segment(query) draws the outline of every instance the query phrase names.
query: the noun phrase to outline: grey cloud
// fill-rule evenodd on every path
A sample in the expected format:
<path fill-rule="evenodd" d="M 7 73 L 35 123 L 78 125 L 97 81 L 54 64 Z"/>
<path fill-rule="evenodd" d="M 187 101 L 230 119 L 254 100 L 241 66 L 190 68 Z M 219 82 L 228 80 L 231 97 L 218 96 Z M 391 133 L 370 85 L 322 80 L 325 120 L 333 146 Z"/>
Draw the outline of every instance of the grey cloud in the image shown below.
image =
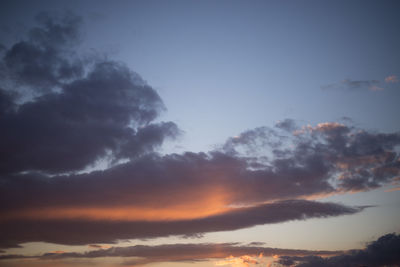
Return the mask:
<path fill-rule="evenodd" d="M 61 86 L 64 82 L 83 76 L 84 66 L 82 61 L 75 57 L 73 47 L 78 43 L 80 36 L 80 26 L 82 22 L 81 18 L 73 14 L 67 12 L 61 17 L 51 15 L 48 13 L 42 13 L 37 16 L 38 27 L 33 27 L 29 32 L 28 38 L 15 44 L 6 51 L 3 59 L 5 68 L 2 70 L 7 73 L 7 77 L 11 79 L 20 85 L 28 86 L 30 89 L 41 92 L 46 92 L 51 91 L 53 86 Z"/>
<path fill-rule="evenodd" d="M 173 122 L 157 123 L 153 122 L 164 108 L 163 102 L 155 90 L 146 84 L 142 79 L 123 64 L 113 61 L 95 60 L 83 66 L 83 60 L 70 61 L 69 56 L 74 44 L 79 41 L 79 29 L 82 19 L 69 13 L 59 18 L 43 13 L 38 16 L 39 25 L 30 31 L 28 40 L 17 43 L 10 48 L 4 56 L 5 76 L 25 85 L 25 90 L 32 90 L 34 98 L 24 102 L 18 99 L 18 93 L 12 88 L 0 88 L 0 126 L 2 130 L 0 134 L 0 174 L 36 171 L 47 173 L 59 173 L 79 171 L 105 157 L 109 157 L 114 162 L 126 158 L 133 158 L 154 150 L 168 137 L 174 137 L 180 132 Z"/>
<path fill-rule="evenodd" d="M 211 194 L 215 188 L 219 188 L 218 195 L 224 196 L 228 204 L 243 204 L 250 205 L 267 201 L 296 198 L 316 194 L 330 193 L 335 190 L 328 182 L 327 170 L 317 156 L 304 161 L 304 166 L 296 166 L 293 159 L 282 159 L 274 162 L 274 169 L 270 168 L 255 170 L 247 169 L 246 160 L 221 153 L 215 152 L 209 155 L 202 153 L 186 153 L 182 155 L 175 154 L 163 156 L 152 154 L 138 158 L 103 171 L 95 171 L 87 174 L 47 177 L 43 175 L 33 173 L 3 176 L 0 185 L 0 211 L 6 211 L 43 207 L 60 207 L 74 205 L 94 206 L 99 205 L 142 205 L 164 206 L 193 201 L 193 197 L 205 199 Z M 173 191 L 174 197 L 170 198 Z M 18 190 L 23 187 L 24 191 Z M 69 197 L 74 194 L 74 198 Z"/>
<path fill-rule="evenodd" d="M 395 234 L 388 234 L 383 236 L 371 243 L 363 250 L 353 250 L 333 257 L 323 258 L 315 255 L 302 257 L 296 256 L 285 256 L 280 258 L 279 263 L 285 266 L 290 266 L 305 267 L 325 267 L 341 266 L 345 267 L 368 266 L 372 267 L 387 266 L 400 266 L 400 236 Z"/>
<path fill-rule="evenodd" d="M 286 118 L 285 120 L 277 122 L 275 126 L 278 128 L 285 130 L 289 132 L 291 132 L 297 129 L 298 129 L 298 127 L 296 123 L 293 119 L 290 119 Z"/>
<path fill-rule="evenodd" d="M 224 146 L 225 150 L 232 155 L 246 157 L 246 153 L 240 155 L 240 151 L 247 151 L 246 146 L 252 148 L 256 143 L 258 151 L 272 151 L 275 158 L 260 161 L 260 168 L 264 167 L 264 172 L 269 169 L 280 176 L 299 177 L 295 182 L 300 182 L 303 189 L 308 179 L 308 186 L 316 186 L 315 191 L 333 189 L 333 184 L 327 183 L 334 173 L 342 177 L 338 182 L 336 190 L 368 190 L 379 187 L 395 178 L 400 173 L 399 156 L 396 150 L 400 143 L 400 133 L 375 133 L 337 123 L 321 123 L 315 127 L 307 126 L 295 131 L 291 134 L 287 134 L 284 128 L 282 133 L 280 128 L 258 128 L 254 130 L 249 130 L 236 138 L 230 138 Z M 270 144 L 275 136 L 277 141 Z"/>

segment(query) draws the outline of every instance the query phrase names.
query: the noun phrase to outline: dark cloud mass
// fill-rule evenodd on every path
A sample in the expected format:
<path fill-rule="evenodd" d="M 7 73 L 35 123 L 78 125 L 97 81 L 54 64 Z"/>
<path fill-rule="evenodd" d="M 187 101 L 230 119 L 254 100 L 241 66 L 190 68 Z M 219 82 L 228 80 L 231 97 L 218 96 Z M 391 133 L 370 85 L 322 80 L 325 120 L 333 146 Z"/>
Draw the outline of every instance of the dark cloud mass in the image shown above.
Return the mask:
<path fill-rule="evenodd" d="M 158 237 L 174 235 L 195 236 L 208 232 L 234 230 L 269 223 L 353 214 L 366 208 L 305 200 L 345 192 L 370 190 L 395 181 L 400 175 L 400 162 L 398 152 L 400 133 L 376 133 L 337 123 L 322 123 L 315 126 L 299 127 L 292 119 L 287 119 L 272 127 L 259 127 L 229 139 L 219 149 L 206 153 L 158 154 L 157 149 L 166 138 L 174 138 L 180 131 L 173 122 L 158 122 L 157 117 L 165 108 L 158 93 L 123 63 L 95 58 L 83 60 L 75 50 L 80 38 L 80 18 L 68 13 L 62 17 L 54 17 L 44 13 L 38 16 L 38 25 L 33 28 L 26 39 L 4 49 L 1 68 L 0 108 L 0 247 L 17 246 L 23 242 L 42 241 L 64 244 L 76 244 L 111 243 L 121 239 Z M 103 169 L 88 170 L 101 161 L 108 163 Z"/>
<path fill-rule="evenodd" d="M 162 101 L 156 92 L 125 66 L 119 62 L 94 60 L 90 65 L 85 66 L 87 74 L 83 76 L 83 65 L 69 62 L 68 52 L 78 37 L 80 18 L 69 14 L 59 19 L 54 19 L 45 13 L 38 16 L 40 26 L 32 29 L 28 40 L 19 42 L 8 49 L 3 58 L 7 76 L 25 85 L 24 89 L 43 93 L 21 104 L 17 104 L 15 90 L 0 89 L 0 126 L 2 130 L 0 134 L 0 173 L 5 174 L 29 171 L 38 171 L 46 173 L 55 173 L 77 171 L 108 155 L 114 161 L 126 158 L 133 158 L 152 150 L 163 142 L 165 137 L 174 137 L 178 132 L 176 125 L 171 122 L 156 124 L 152 122 L 164 107 Z M 61 88 L 60 93 L 50 89 L 56 86 Z"/>
<path fill-rule="evenodd" d="M 279 259 L 279 263 L 285 266 L 308 267 L 329 267 L 338 266 L 349 267 L 368 266 L 372 267 L 387 266 L 400 266 L 400 235 L 392 234 L 388 234 L 381 237 L 377 240 L 371 243 L 363 250 L 353 250 L 346 253 L 331 257 L 324 258 L 314 255 L 301 257 L 297 256 L 284 256 Z"/>
<path fill-rule="evenodd" d="M 48 13 L 40 13 L 36 18 L 39 25 L 30 29 L 27 40 L 22 40 L 14 45 L 6 51 L 3 60 L 9 78 L 16 82 L 17 84 L 30 86 L 31 89 L 41 91 L 49 91 L 55 86 L 60 86 L 65 82 L 83 75 L 84 67 L 81 61 L 73 56 L 72 45 L 78 44 L 80 37 L 80 26 L 82 19 L 74 14 L 68 13 L 61 17 L 53 16 Z"/>

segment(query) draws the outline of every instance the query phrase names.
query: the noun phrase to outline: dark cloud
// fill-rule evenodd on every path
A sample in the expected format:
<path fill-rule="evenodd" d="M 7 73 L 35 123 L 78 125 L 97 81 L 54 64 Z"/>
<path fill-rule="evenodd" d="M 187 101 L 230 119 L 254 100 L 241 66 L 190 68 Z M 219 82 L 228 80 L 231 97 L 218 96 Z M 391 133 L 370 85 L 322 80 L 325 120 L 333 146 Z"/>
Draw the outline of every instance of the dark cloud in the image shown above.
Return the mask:
<path fill-rule="evenodd" d="M 38 16 L 39 26 L 30 30 L 29 41 L 22 41 L 12 46 L 7 52 L 4 58 L 8 76 L 27 86 L 27 90 L 47 92 L 21 104 L 17 99 L 15 91 L 0 88 L 0 126 L 2 130 L 0 134 L 0 174 L 33 171 L 52 173 L 79 171 L 107 156 L 112 161 L 129 158 L 133 158 L 153 150 L 163 142 L 166 137 L 175 137 L 179 130 L 173 122 L 157 123 L 152 122 L 164 108 L 162 101 L 156 92 L 138 76 L 121 63 L 97 60 L 85 66 L 86 72 L 84 76 L 82 66 L 77 67 L 66 59 L 68 55 L 64 54 L 66 49 L 70 49 L 79 37 L 80 18 L 70 14 L 56 19 L 44 13 Z M 50 90 L 58 85 L 61 91 Z"/>
<path fill-rule="evenodd" d="M 371 133 L 337 123 L 323 123 L 314 127 L 308 126 L 282 137 L 290 146 L 285 147 L 285 152 L 270 160 L 262 158 L 259 168 L 252 167 L 252 160 L 236 151 L 232 153 L 224 152 L 172 154 L 164 156 L 149 154 L 102 171 L 95 171 L 84 174 L 47 177 L 39 173 L 27 173 L 3 175 L 0 187 L 0 211 L 3 215 L 1 226 L 6 246 L 32 241 L 44 241 L 57 243 L 80 244 L 111 242 L 121 239 L 155 237 L 173 235 L 193 236 L 206 232 L 234 230 L 269 223 L 275 223 L 290 220 L 358 213 L 361 209 L 326 203 L 310 202 L 299 199 L 345 191 L 368 190 L 393 181 L 399 174 L 398 157 L 394 149 L 399 143 L 399 135 Z M 246 132 L 246 137 L 259 138 L 269 138 L 258 129 L 254 133 Z M 121 213 L 130 215 L 113 217 L 112 209 L 122 208 Z M 143 216 L 149 212 L 158 214 L 158 218 Z M 227 209 L 231 205 L 248 207 L 240 209 Z M 188 217 L 177 217 L 173 214 L 180 207 L 180 216 Z M 243 137 L 240 147 L 248 145 Z M 257 204 L 267 201 L 276 203 L 261 205 Z M 269 142 L 260 148 L 268 150 Z M 237 143 L 230 143 L 231 152 Z M 129 208 L 142 210 L 135 213 Z M 279 131 L 272 136 L 282 136 Z M 277 131 L 269 128 L 268 133 Z"/>
<path fill-rule="evenodd" d="M 285 130 L 289 132 L 291 132 L 297 129 L 298 127 L 296 123 L 293 119 L 288 119 L 288 118 L 282 121 L 280 121 L 274 125 L 278 128 Z"/>
<path fill-rule="evenodd" d="M 279 263 L 285 266 L 310 267 L 339 266 L 349 267 L 366 266 L 374 267 L 385 266 L 400 266 L 400 235 L 392 234 L 388 234 L 381 237 L 377 240 L 371 243 L 363 250 L 353 250 L 346 253 L 331 257 L 325 258 L 315 255 L 302 257 L 296 256 L 284 256 L 279 259 Z"/>
<path fill-rule="evenodd" d="M 40 241 L 72 245 L 98 243 L 112 243 L 120 239 L 149 238 L 176 235 L 190 235 L 198 233 L 235 230 L 250 227 L 256 225 L 275 223 L 293 220 L 304 220 L 310 218 L 320 218 L 350 214 L 360 212 L 364 207 L 350 207 L 333 203 L 324 203 L 302 200 L 290 200 L 246 208 L 235 208 L 224 213 L 196 219 L 180 220 L 139 221 L 99 220 L 66 219 L 48 220 L 40 218 L 20 220 L 0 220 L 1 238 L 0 245 L 6 247 L 22 243 Z"/>
<path fill-rule="evenodd" d="M 257 164 L 261 172 L 268 169 L 281 177 L 289 176 L 298 178 L 295 182 L 304 183 L 299 187 L 304 188 L 306 182 L 315 187 L 312 191 L 326 192 L 330 190 L 349 191 L 363 191 L 377 188 L 390 181 L 400 174 L 399 155 L 396 150 L 400 143 L 400 133 L 374 133 L 335 122 L 333 123 L 321 123 L 314 127 L 306 126 L 289 133 L 282 132 L 269 128 L 259 128 L 247 131 L 242 135 L 228 140 L 224 147 L 225 151 L 237 157 L 249 155 L 245 152 L 251 150 L 256 143 L 258 151 L 272 151 L 274 158 L 260 161 L 263 164 Z M 338 175 L 336 189 L 332 189 L 333 184 L 328 182 L 334 175 Z M 250 158 L 246 161 L 254 160 Z"/>
<path fill-rule="evenodd" d="M 29 86 L 29 88 L 40 92 L 47 91 L 51 91 L 54 86 L 60 86 L 67 81 L 83 76 L 84 68 L 82 61 L 74 57 L 73 46 L 79 42 L 80 38 L 80 26 L 82 22 L 81 18 L 73 14 L 67 12 L 60 17 L 41 12 L 36 18 L 38 26 L 31 29 L 27 38 L 15 44 L 6 51 L 3 60 L 4 66 L 9 78 L 16 82 L 19 85 Z"/>
<path fill-rule="evenodd" d="M 367 89 L 372 91 L 376 91 L 383 90 L 383 88 L 379 87 L 380 81 L 376 80 L 354 80 L 346 79 L 342 81 L 341 82 L 327 85 L 320 87 L 323 89 L 336 89 L 340 88 L 352 90 L 359 89 Z"/>

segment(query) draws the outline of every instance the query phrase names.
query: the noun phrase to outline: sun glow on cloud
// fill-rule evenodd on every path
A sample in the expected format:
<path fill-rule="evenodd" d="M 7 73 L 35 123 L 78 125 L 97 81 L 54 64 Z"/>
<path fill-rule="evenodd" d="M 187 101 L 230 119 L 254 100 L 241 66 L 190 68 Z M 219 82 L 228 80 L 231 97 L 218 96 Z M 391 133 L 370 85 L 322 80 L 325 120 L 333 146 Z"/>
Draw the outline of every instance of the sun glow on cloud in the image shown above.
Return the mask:
<path fill-rule="evenodd" d="M 201 203 L 195 201 L 191 203 L 160 206 L 155 207 L 143 206 L 92 207 L 52 207 L 37 209 L 22 210 L 15 212 L 9 212 L 3 215 L 0 221 L 15 219 L 37 219 L 41 220 L 58 219 L 73 219 L 94 220 L 127 221 L 152 221 L 185 220 L 202 218 L 226 212 L 233 209 L 227 207 L 224 195 L 213 194 L 202 199 Z"/>
<path fill-rule="evenodd" d="M 255 257 L 247 255 L 244 255 L 239 257 L 235 257 L 231 255 L 224 260 L 215 262 L 215 265 L 218 266 L 222 266 L 229 265 L 233 267 L 249 267 L 249 264 L 258 264 L 259 262 Z"/>

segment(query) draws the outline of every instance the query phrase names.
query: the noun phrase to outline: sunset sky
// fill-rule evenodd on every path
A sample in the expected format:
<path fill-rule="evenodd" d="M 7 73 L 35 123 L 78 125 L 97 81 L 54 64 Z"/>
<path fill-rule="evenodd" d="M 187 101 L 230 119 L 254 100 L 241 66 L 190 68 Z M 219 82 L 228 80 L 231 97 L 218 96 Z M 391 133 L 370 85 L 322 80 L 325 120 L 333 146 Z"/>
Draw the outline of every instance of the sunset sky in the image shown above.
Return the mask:
<path fill-rule="evenodd" d="M 224 266 L 240 267 L 383 266 L 400 266 L 400 1 L 243 1 L 169 1 L 41 0 L 32 1 L 0 0 L 0 266 L 22 267 L 39 266 L 98 266 L 201 267 Z"/>

